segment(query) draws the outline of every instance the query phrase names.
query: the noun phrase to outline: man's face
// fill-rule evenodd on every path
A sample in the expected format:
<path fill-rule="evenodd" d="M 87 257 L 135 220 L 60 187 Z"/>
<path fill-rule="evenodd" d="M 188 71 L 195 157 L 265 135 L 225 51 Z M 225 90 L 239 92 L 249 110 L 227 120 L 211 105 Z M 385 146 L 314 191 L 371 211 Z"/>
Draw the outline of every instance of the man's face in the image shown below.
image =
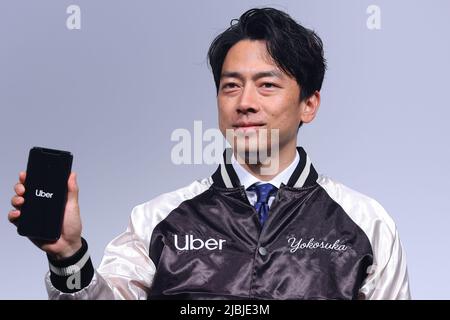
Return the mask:
<path fill-rule="evenodd" d="M 235 44 L 228 52 L 223 64 L 218 94 L 219 126 L 222 134 L 226 135 L 226 130 L 231 128 L 237 136 L 244 136 L 246 140 L 245 151 L 255 152 L 264 148 L 270 151 L 271 138 L 270 134 L 267 140 L 261 139 L 258 133 L 262 129 L 266 129 L 270 133 L 272 129 L 278 129 L 279 139 L 278 146 L 280 150 L 288 146 L 295 148 L 298 128 L 302 118 L 302 104 L 300 100 L 300 89 L 295 79 L 289 76 L 278 68 L 268 53 L 265 42 L 260 40 L 242 40 Z M 247 139 L 253 135 L 258 142 L 257 146 L 249 144 Z"/>

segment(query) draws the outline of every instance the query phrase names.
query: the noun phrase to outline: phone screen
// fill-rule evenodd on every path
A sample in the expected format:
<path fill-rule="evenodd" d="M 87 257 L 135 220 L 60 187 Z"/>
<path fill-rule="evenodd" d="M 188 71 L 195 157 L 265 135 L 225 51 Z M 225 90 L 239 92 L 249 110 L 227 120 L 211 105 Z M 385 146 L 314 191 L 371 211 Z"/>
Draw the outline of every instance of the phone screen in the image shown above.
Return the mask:
<path fill-rule="evenodd" d="M 18 225 L 18 234 L 37 239 L 52 241 L 56 241 L 60 237 L 64 211 L 67 198 L 67 182 L 71 171 L 73 155 L 67 151 L 58 150 L 39 147 L 33 147 L 29 153 L 25 183 L 24 203 L 21 209 L 21 214 Z"/>

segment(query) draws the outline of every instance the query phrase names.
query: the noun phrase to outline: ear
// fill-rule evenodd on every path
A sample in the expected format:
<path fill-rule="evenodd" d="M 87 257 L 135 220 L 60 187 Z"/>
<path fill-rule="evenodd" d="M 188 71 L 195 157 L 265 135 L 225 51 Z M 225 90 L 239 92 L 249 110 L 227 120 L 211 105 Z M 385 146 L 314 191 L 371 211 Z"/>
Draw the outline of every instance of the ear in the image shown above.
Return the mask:
<path fill-rule="evenodd" d="M 301 112 L 300 114 L 301 122 L 306 123 L 308 123 L 312 121 L 315 117 L 318 111 L 320 104 L 320 100 L 321 100 L 319 91 L 315 91 L 311 96 L 300 103 L 300 108 Z"/>

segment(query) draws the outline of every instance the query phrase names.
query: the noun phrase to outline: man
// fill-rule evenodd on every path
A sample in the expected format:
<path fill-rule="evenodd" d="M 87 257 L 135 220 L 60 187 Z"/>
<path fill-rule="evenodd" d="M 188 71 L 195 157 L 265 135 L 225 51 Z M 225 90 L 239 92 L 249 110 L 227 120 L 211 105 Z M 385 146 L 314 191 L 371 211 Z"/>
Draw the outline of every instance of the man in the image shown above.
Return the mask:
<path fill-rule="evenodd" d="M 212 42 L 208 55 L 216 84 L 220 129 L 233 146 L 233 152 L 225 152 L 223 161 L 211 177 L 196 181 L 186 187 L 160 196 L 133 209 L 128 229 L 108 244 L 100 267 L 95 271 L 89 257 L 87 243 L 81 236 L 81 222 L 78 204 L 78 188 L 74 172 L 68 180 L 68 196 L 61 237 L 56 243 L 36 243 L 48 255 L 50 271 L 45 279 L 50 299 L 115 299 L 178 298 L 199 299 L 212 298 L 303 299 L 410 299 L 405 257 L 394 222 L 377 202 L 317 173 L 304 149 L 297 146 L 297 133 L 300 126 L 314 119 L 320 104 L 320 92 L 325 70 L 322 42 L 315 33 L 301 26 L 283 12 L 270 8 L 249 10 Z M 25 172 L 21 172 L 12 203 L 17 208 L 9 213 L 10 222 L 17 223 L 23 201 Z M 242 148 L 236 148 L 240 140 Z"/>

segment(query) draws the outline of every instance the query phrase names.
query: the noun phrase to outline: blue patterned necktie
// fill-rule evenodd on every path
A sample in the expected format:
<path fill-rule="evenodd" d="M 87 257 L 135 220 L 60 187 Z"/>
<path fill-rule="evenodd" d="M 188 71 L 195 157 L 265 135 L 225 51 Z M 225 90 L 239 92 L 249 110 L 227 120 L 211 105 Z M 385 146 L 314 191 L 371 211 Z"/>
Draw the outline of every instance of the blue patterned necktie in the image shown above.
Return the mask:
<path fill-rule="evenodd" d="M 248 190 L 256 191 L 257 197 L 257 201 L 254 206 L 258 214 L 259 220 L 262 226 L 263 226 L 268 217 L 269 210 L 268 201 L 269 197 L 275 193 L 278 189 L 270 183 L 261 184 L 257 185 L 255 184 L 249 187 Z"/>

